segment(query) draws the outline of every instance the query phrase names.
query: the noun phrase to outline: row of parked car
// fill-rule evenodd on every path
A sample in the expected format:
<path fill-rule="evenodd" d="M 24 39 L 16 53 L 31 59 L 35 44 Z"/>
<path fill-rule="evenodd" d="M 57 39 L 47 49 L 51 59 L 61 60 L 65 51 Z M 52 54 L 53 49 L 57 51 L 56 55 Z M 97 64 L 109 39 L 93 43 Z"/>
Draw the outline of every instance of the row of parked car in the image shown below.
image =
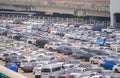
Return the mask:
<path fill-rule="evenodd" d="M 42 22 L 34 21 L 30 22 L 30 20 L 29 20 L 20 21 L 23 23 L 16 24 L 5 22 L 3 21 L 0 28 L 4 30 L 0 30 L 1 37 L 0 38 L 0 50 L 1 48 L 0 55 L 0 59 L 4 61 L 5 61 L 5 66 L 10 69 L 16 71 L 14 72 L 18 72 L 19 68 L 25 72 L 32 72 L 35 76 L 35 78 L 113 78 L 120 78 L 120 76 L 116 77 L 116 73 L 120 73 L 120 63 L 119 65 L 120 58 L 116 52 L 114 50 L 112 46 L 120 45 L 119 44 L 119 32 L 114 30 L 108 32 L 107 29 L 104 31 L 101 30 L 97 31 L 93 31 L 92 29 L 88 29 L 89 25 L 90 27 L 92 25 L 76 24 L 56 23 L 55 22 L 51 23 L 47 22 Z M 41 26 L 48 26 L 47 31 L 42 31 Z M 100 67 L 102 67 L 110 70 L 104 70 Z M 94 66 L 94 64 L 98 64 L 98 67 Z M 104 43 L 100 43 L 104 41 Z"/>

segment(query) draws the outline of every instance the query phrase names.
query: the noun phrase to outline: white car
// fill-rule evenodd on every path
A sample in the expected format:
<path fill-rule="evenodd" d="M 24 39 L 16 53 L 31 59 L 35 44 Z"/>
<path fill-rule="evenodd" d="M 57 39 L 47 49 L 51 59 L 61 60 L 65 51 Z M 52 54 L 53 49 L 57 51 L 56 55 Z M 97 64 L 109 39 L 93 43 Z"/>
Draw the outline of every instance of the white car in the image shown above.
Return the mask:
<path fill-rule="evenodd" d="M 3 54 L 4 53 L 0 52 L 0 60 L 2 60 Z"/>
<path fill-rule="evenodd" d="M 80 78 L 103 78 L 105 77 L 101 74 L 94 72 L 90 72 L 92 73 L 87 73 L 82 75 Z"/>
<path fill-rule="evenodd" d="M 75 77 L 76 78 L 81 78 L 82 74 L 83 74 L 87 73 L 85 74 L 90 73 L 92 72 L 88 70 L 87 69 L 82 67 L 82 69 L 80 66 L 79 68 L 75 68 L 75 70 L 71 73 L 70 74 L 70 75 Z"/>
<path fill-rule="evenodd" d="M 46 49 L 53 50 L 55 50 L 61 45 L 63 44 L 60 42 L 51 42 L 47 44 L 43 47 Z"/>
<path fill-rule="evenodd" d="M 33 73 L 36 74 L 40 71 L 42 70 L 40 70 L 42 65 L 40 64 L 39 64 L 37 65 L 33 68 Z M 40 73 L 39 72 L 39 74 L 40 74 Z"/>
<path fill-rule="evenodd" d="M 118 64 L 114 66 L 112 70 L 117 73 L 120 73 L 120 64 Z"/>
<path fill-rule="evenodd" d="M 35 75 L 35 78 L 40 78 L 41 71 L 41 67 L 39 69 L 38 67 L 34 73 Z"/>
<path fill-rule="evenodd" d="M 104 78 L 115 78 L 115 73 L 113 71 L 109 70 L 103 70 L 103 73 L 102 73 L 104 76 Z"/>
<path fill-rule="evenodd" d="M 24 59 L 21 63 L 20 67 L 21 69 L 30 61 L 28 59 Z"/>
<path fill-rule="evenodd" d="M 39 62 L 41 64 L 45 65 L 46 64 L 53 63 L 57 61 L 57 57 L 51 56 L 41 56 L 43 57 L 39 57 L 37 58 L 37 62 Z"/>
<path fill-rule="evenodd" d="M 37 38 L 28 38 L 26 41 L 26 43 L 32 44 L 36 44 L 36 42 Z"/>
<path fill-rule="evenodd" d="M 51 34 L 56 34 L 57 32 L 57 30 L 56 29 L 52 29 L 51 32 Z"/>
<path fill-rule="evenodd" d="M 78 40 L 80 40 L 81 36 L 82 35 L 78 33 L 74 35 L 73 39 Z"/>
<path fill-rule="evenodd" d="M 99 62 L 104 60 L 108 57 L 104 56 L 94 56 L 90 58 L 90 62 L 93 64 L 99 64 Z"/>
<path fill-rule="evenodd" d="M 74 64 L 64 64 L 63 66 L 65 70 L 69 69 L 74 67 Z"/>

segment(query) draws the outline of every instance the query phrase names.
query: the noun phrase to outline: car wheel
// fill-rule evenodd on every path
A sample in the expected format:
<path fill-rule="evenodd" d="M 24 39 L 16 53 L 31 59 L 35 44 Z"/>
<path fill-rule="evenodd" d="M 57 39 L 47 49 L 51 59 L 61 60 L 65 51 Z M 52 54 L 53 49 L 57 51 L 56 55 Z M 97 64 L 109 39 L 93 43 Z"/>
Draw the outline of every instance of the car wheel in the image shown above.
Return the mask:
<path fill-rule="evenodd" d="M 94 61 L 91 61 L 91 64 L 94 64 Z"/>
<path fill-rule="evenodd" d="M 115 69 L 114 71 L 115 73 L 119 73 L 118 69 Z"/>
<path fill-rule="evenodd" d="M 103 67 L 103 64 L 98 65 L 101 67 Z"/>
<path fill-rule="evenodd" d="M 28 44 L 32 44 L 32 42 L 30 41 L 28 41 Z"/>
<path fill-rule="evenodd" d="M 77 57 L 73 56 L 74 59 L 77 59 Z"/>
<path fill-rule="evenodd" d="M 25 73 L 27 72 L 25 71 L 24 71 Z"/>
<path fill-rule="evenodd" d="M 109 69 L 105 66 L 103 66 L 104 69 Z"/>
<path fill-rule="evenodd" d="M 52 51 L 53 50 L 50 46 L 49 50 Z"/>
<path fill-rule="evenodd" d="M 25 73 L 28 71 L 24 70 Z"/>
<path fill-rule="evenodd" d="M 12 38 L 12 36 L 9 36 L 9 38 Z"/>
<path fill-rule="evenodd" d="M 41 76 L 37 75 L 35 75 L 35 78 L 41 78 Z"/>
<path fill-rule="evenodd" d="M 35 72 L 32 73 L 35 74 Z"/>

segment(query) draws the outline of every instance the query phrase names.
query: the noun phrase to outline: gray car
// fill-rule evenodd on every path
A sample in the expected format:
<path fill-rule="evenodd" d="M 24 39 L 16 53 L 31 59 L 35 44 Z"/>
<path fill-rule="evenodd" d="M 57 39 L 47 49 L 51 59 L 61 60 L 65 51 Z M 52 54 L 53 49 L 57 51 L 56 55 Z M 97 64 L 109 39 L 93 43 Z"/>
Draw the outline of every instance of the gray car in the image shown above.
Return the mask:
<path fill-rule="evenodd" d="M 63 68 L 62 70 L 55 72 L 50 75 L 50 78 L 59 78 L 59 76 L 65 73 L 65 70 Z"/>

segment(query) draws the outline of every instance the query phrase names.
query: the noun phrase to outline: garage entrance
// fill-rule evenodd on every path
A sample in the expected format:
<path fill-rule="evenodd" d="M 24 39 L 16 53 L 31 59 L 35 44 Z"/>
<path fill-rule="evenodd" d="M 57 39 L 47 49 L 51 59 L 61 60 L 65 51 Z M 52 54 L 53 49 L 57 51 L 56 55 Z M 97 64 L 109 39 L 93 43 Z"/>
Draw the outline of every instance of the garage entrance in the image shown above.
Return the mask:
<path fill-rule="evenodd" d="M 114 14 L 115 27 L 115 28 L 119 29 L 118 28 L 120 29 L 120 13 L 118 13 Z"/>

